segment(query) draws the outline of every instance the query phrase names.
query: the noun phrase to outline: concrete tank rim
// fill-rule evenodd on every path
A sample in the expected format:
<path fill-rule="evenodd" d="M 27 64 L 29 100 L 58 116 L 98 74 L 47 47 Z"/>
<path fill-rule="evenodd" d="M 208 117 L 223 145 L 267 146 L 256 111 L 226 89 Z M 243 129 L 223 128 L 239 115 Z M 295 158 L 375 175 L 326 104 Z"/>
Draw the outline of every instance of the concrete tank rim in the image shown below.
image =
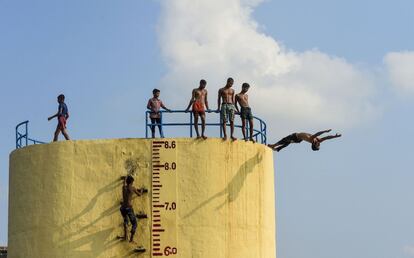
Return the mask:
<path fill-rule="evenodd" d="M 118 142 L 131 141 L 151 141 L 156 140 L 154 141 L 175 140 L 180 140 L 191 141 L 189 140 L 198 141 L 218 141 L 224 143 L 238 143 L 240 142 L 244 144 L 252 144 L 270 149 L 267 145 L 257 142 L 253 143 L 249 141 L 246 141 L 242 139 L 238 139 L 235 141 L 229 140 L 223 141 L 222 138 L 212 137 L 205 140 L 193 138 L 185 137 L 179 137 L 173 138 L 175 137 L 165 138 L 134 138 L 115 138 L 93 139 L 67 140 L 63 141 L 52 142 L 43 144 L 34 144 L 26 146 L 22 148 L 15 149 L 10 152 L 9 157 L 10 157 L 17 153 L 21 151 L 28 150 L 35 148 L 43 148 L 46 146 L 63 145 L 81 143 L 98 143 L 113 142 L 120 141 Z"/>

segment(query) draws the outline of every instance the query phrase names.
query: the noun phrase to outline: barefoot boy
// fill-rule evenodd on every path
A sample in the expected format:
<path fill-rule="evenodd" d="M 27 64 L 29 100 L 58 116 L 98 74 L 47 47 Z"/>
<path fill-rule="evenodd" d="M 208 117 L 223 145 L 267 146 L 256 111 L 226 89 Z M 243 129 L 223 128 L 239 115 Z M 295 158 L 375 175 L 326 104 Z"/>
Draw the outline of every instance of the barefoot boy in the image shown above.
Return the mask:
<path fill-rule="evenodd" d="M 202 131 L 201 136 L 203 139 L 207 139 L 207 138 L 204 133 L 205 131 L 205 122 L 206 124 L 205 118 L 206 120 L 205 113 L 205 107 L 209 110 L 208 102 L 207 97 L 207 91 L 205 88 L 207 83 L 205 80 L 201 80 L 200 83 L 199 87 L 195 89 L 193 89 L 192 94 L 192 96 L 189 104 L 185 111 L 188 112 L 189 109 L 191 105 L 192 106 L 192 110 L 194 117 L 194 127 L 197 135 L 197 139 L 201 138 L 199 133 L 198 126 L 198 118 L 201 117 L 202 125 Z"/>
<path fill-rule="evenodd" d="M 150 114 L 151 123 L 154 125 L 151 125 L 152 138 L 155 138 L 155 124 L 159 124 L 158 125 L 160 136 L 161 138 L 165 138 L 164 137 L 161 124 L 161 115 L 160 108 L 162 108 L 170 112 L 171 110 L 164 106 L 163 102 L 159 99 L 160 94 L 160 90 L 156 89 L 154 89 L 152 93 L 153 93 L 153 98 L 149 99 L 148 103 L 147 104 L 147 108 L 151 111 Z"/>
<path fill-rule="evenodd" d="M 132 198 L 134 193 L 139 196 L 143 194 L 133 186 L 134 178 L 131 176 L 127 176 L 124 181 L 123 188 L 122 186 L 122 191 L 123 201 L 121 205 L 120 211 L 124 221 L 123 225 L 124 231 L 124 235 L 122 239 L 127 241 L 127 232 L 128 220 L 129 220 L 132 226 L 131 231 L 130 240 L 128 241 L 133 242 L 134 235 L 136 231 L 137 225 L 137 219 L 132 206 Z"/>
<path fill-rule="evenodd" d="M 234 116 L 236 108 L 234 104 L 235 102 L 235 98 L 234 89 L 231 88 L 234 82 L 233 78 L 228 78 L 227 81 L 226 85 L 218 91 L 218 107 L 217 111 L 220 112 L 221 116 L 221 124 L 223 132 L 224 135 L 223 140 L 227 140 L 226 124 L 228 119 L 230 122 L 231 133 L 231 137 L 232 141 L 237 139 L 233 136 L 234 132 Z"/>
<path fill-rule="evenodd" d="M 239 104 L 241 108 L 240 111 L 240 115 L 242 122 L 242 131 L 243 137 L 246 141 L 247 140 L 246 135 L 246 120 L 250 121 L 249 122 L 250 132 L 249 137 L 250 141 L 255 142 L 253 138 L 253 116 L 250 108 L 248 102 L 248 95 L 246 94 L 250 87 L 251 86 L 247 83 L 243 83 L 242 86 L 242 91 L 238 94 L 237 94 L 235 98 L 236 102 L 236 109 L 238 109 L 237 103 L 238 104 Z"/>
<path fill-rule="evenodd" d="M 58 119 L 58 124 L 54 134 L 53 142 L 58 140 L 59 133 L 62 132 L 66 140 L 70 140 L 69 136 L 66 129 L 66 123 L 69 116 L 67 105 L 64 103 L 65 97 L 62 93 L 57 98 L 57 100 L 59 104 L 58 108 L 58 112 L 54 115 L 49 117 L 48 119 L 49 121 L 55 117 L 59 118 Z"/>
<path fill-rule="evenodd" d="M 317 137 L 323 134 L 323 133 L 327 133 L 331 131 L 331 129 L 327 130 L 326 130 L 318 132 L 312 135 L 313 134 L 305 133 L 294 133 L 282 139 L 278 142 L 274 144 L 269 144 L 268 146 L 274 150 L 278 151 L 278 152 L 282 149 L 286 147 L 291 143 L 299 143 L 303 141 L 307 141 L 307 142 L 311 143 L 311 147 L 313 151 L 317 151 L 320 149 L 320 145 L 323 141 L 339 137 L 341 137 L 341 134 L 338 134 L 326 136 L 322 138 Z"/>

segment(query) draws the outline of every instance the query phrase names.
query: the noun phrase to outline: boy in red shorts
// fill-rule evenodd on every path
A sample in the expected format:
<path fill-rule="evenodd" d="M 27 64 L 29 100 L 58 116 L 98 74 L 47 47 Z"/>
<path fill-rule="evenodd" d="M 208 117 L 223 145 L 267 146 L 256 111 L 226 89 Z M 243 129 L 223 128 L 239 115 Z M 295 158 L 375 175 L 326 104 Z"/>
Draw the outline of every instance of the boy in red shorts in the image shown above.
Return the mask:
<path fill-rule="evenodd" d="M 69 116 L 67 105 L 64 103 L 65 97 L 62 93 L 57 98 L 57 100 L 59 104 L 58 108 L 58 112 L 54 115 L 48 118 L 49 121 L 55 117 L 59 118 L 58 119 L 58 124 L 54 134 L 54 138 L 53 141 L 57 141 L 58 139 L 59 134 L 61 131 L 66 140 L 70 140 L 69 136 L 66 129 L 66 123 Z"/>
<path fill-rule="evenodd" d="M 205 127 L 206 121 L 205 112 L 205 108 L 209 109 L 207 97 L 207 90 L 205 89 L 207 82 L 203 79 L 202 79 L 198 88 L 192 90 L 192 96 L 189 104 L 185 111 L 186 111 L 187 113 L 192 105 L 192 110 L 194 117 L 194 127 L 197 135 L 197 139 L 201 138 L 205 139 L 208 139 L 205 135 Z M 200 136 L 198 128 L 198 118 L 201 117 L 202 125 L 202 130 L 201 137 Z"/>

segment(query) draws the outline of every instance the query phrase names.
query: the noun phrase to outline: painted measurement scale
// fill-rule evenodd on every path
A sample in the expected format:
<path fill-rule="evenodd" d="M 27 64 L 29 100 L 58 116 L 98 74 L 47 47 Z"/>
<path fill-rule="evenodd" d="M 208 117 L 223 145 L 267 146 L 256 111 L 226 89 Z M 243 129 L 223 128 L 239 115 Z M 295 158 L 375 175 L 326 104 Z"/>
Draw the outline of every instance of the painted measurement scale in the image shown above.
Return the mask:
<path fill-rule="evenodd" d="M 177 257 L 178 250 L 177 243 L 177 208 L 178 210 L 177 196 L 176 179 L 179 168 L 177 162 L 177 145 L 176 141 L 152 141 L 152 193 L 151 240 L 151 249 L 153 257 L 162 256 L 168 256 Z"/>

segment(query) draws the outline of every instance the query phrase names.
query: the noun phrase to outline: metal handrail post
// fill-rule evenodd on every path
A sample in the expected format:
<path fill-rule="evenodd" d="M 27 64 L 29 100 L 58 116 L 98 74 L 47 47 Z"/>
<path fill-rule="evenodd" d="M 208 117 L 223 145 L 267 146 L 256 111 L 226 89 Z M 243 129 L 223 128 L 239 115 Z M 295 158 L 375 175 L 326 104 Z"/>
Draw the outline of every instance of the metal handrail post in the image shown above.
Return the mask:
<path fill-rule="evenodd" d="M 220 138 L 223 138 L 223 127 L 222 123 L 221 112 L 218 114 L 220 114 L 219 117 L 219 122 L 220 134 Z M 228 121 L 225 121 L 224 126 L 226 126 L 226 122 Z"/>
<path fill-rule="evenodd" d="M 193 135 L 193 126 L 192 128 L 193 122 L 193 117 L 191 111 L 190 114 L 190 136 L 192 139 Z"/>
<path fill-rule="evenodd" d="M 29 122 L 25 123 L 25 127 L 26 131 L 25 136 L 26 146 L 28 146 L 28 123 Z"/>
<path fill-rule="evenodd" d="M 161 127 L 159 127 L 160 133 L 160 137 L 163 138 L 164 138 L 163 129 L 163 112 L 160 112 L 160 122 L 159 126 Z"/>
<path fill-rule="evenodd" d="M 15 131 L 16 135 L 16 149 L 19 148 L 18 141 L 18 134 L 17 127 Z"/>
<path fill-rule="evenodd" d="M 261 141 L 263 144 L 263 124 L 261 120 L 260 123 L 260 127 L 261 137 Z"/>
<path fill-rule="evenodd" d="M 147 139 L 148 137 L 148 112 L 149 111 L 145 112 L 145 133 Z"/>
<path fill-rule="evenodd" d="M 245 123 L 246 127 L 245 125 L 246 129 L 245 127 L 246 131 L 246 139 L 248 139 L 253 136 L 251 135 L 249 135 L 250 129 L 250 124 L 248 120 L 246 119 L 245 118 Z"/>

